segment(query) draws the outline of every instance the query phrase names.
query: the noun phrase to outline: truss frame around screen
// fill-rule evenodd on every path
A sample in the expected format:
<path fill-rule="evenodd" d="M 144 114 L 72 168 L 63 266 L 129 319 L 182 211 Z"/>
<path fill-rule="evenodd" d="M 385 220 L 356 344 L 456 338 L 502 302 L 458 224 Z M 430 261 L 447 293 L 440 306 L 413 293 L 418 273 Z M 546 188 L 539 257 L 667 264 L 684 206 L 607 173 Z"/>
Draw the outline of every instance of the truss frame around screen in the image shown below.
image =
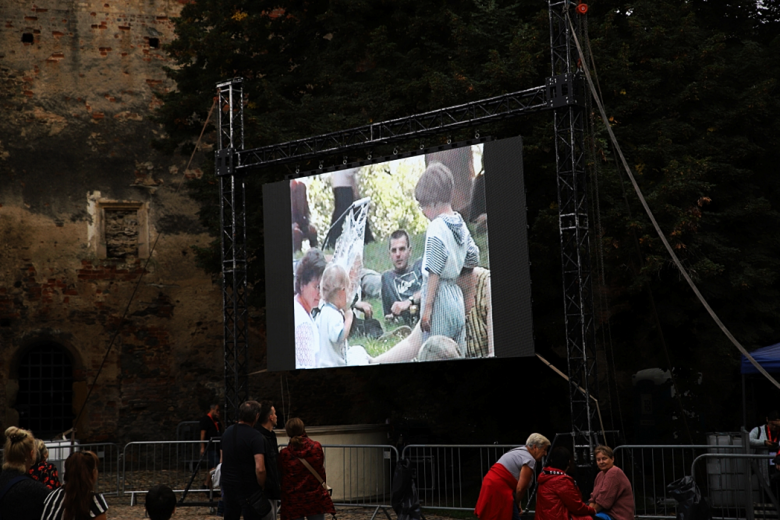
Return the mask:
<path fill-rule="evenodd" d="M 225 409 L 227 420 L 236 420 L 239 404 L 248 398 L 248 331 L 246 225 L 246 175 L 261 168 L 319 160 L 319 173 L 339 167 L 325 168 L 324 159 L 344 154 L 343 165 L 348 164 L 347 154 L 369 149 L 368 160 L 372 162 L 371 151 L 374 147 L 418 140 L 424 137 L 448 135 L 452 131 L 547 110 L 553 110 L 566 337 L 572 434 L 577 464 L 584 465 L 592 463 L 596 439 L 595 425 L 596 373 L 587 194 L 584 161 L 584 94 L 572 27 L 580 33 L 585 14 L 571 0 L 548 0 L 550 31 L 552 76 L 541 86 L 464 104 L 355 128 L 253 149 L 244 150 L 243 79 L 235 78 L 218 84 L 219 139 L 216 154 L 216 170 L 220 186 L 225 379 Z"/>

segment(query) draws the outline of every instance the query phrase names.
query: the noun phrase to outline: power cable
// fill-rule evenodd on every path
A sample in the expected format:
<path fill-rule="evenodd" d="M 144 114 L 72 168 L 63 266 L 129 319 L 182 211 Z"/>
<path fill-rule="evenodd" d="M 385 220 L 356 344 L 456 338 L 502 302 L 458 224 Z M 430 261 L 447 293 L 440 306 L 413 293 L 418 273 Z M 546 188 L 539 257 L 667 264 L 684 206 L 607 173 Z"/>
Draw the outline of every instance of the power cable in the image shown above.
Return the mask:
<path fill-rule="evenodd" d="M 148 267 L 159 240 L 166 233 L 160 232 L 156 237 L 150 249 L 149 254 L 137 281 L 119 321 L 115 332 L 111 339 L 104 356 L 86 396 L 77 415 L 75 420 L 73 421 L 72 438 L 75 437 L 76 427 L 85 409 L 90 397 L 109 355 L 110 354 L 117 339 L 120 334 L 131 305 L 137 293 Z M 184 171 L 188 170 L 193 158 L 199 147 L 200 143 L 213 112 L 217 98 L 215 97 L 196 144 Z M 177 187 L 173 194 L 177 194 L 185 182 L 181 182 Z"/>
<path fill-rule="evenodd" d="M 655 230 L 678 269 L 701 303 L 721 330 L 738 350 L 745 356 L 756 369 L 760 373 L 780 390 L 780 385 L 747 351 L 722 322 L 703 296 L 672 248 L 656 220 L 625 158 L 612 129 L 602 102 L 598 97 L 577 36 L 570 18 L 567 12 L 566 18 L 571 28 L 574 41 L 581 59 L 581 64 L 589 86 L 600 112 L 603 121 L 615 149 L 641 203 L 652 223 Z"/>

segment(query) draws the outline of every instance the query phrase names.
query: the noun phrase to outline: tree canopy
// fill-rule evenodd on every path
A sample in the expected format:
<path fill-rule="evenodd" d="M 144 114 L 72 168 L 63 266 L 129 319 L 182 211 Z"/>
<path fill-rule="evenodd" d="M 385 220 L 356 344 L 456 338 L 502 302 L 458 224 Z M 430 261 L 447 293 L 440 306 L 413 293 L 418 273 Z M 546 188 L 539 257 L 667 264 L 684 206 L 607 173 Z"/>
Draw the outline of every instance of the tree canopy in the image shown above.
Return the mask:
<path fill-rule="evenodd" d="M 589 5 L 586 40 L 612 127 L 663 230 L 706 297 L 738 339 L 750 349 L 780 341 L 780 220 L 775 145 L 780 135 L 778 6 L 773 0 L 749 5 L 721 0 L 600 0 Z M 246 141 L 250 148 L 353 127 L 542 85 L 550 70 L 547 4 L 539 1 L 333 0 L 329 2 L 242 0 L 196 0 L 186 5 L 176 23 L 177 39 L 166 48 L 177 64 L 169 72 L 179 89 L 166 95 L 158 116 L 168 135 L 156 144 L 167 150 L 191 148 L 205 120 L 217 81 L 239 76 L 246 78 Z M 593 113 L 587 138 L 593 219 L 592 249 L 603 395 L 610 394 L 614 427 L 631 430 L 628 420 L 619 425 L 617 408 L 631 416 L 630 374 L 647 367 L 673 368 L 693 432 L 736 426 L 738 402 L 733 398 L 738 354 L 704 311 L 669 259 L 618 164 L 597 114 Z M 539 114 L 480 129 L 495 136 L 523 135 L 529 217 L 537 350 L 565 357 L 551 114 Z M 215 231 L 219 221 L 215 180 L 206 161 L 206 176 L 191 183 L 193 195 L 201 201 L 203 222 Z M 256 261 L 249 278 L 260 295 L 262 285 L 262 235 L 250 236 L 250 249 Z M 251 183 L 282 179 L 287 170 L 280 168 L 259 173 Z M 218 270 L 218 248 L 199 252 L 205 266 Z M 260 209 L 255 209 L 252 228 L 262 230 Z M 669 427 L 681 432 L 683 425 L 673 421 Z"/>

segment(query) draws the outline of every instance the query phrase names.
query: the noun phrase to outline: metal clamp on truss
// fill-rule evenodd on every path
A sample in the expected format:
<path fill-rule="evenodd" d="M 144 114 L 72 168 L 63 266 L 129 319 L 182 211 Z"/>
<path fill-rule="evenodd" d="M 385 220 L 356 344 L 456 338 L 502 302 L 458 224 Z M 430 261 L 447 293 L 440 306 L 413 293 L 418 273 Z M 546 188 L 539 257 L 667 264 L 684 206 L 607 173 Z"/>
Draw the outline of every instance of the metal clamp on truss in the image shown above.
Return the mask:
<path fill-rule="evenodd" d="M 233 148 L 225 148 L 217 151 L 215 161 L 216 161 L 215 170 L 217 176 L 223 176 L 235 174 L 235 158 L 238 156 Z"/>
<path fill-rule="evenodd" d="M 579 106 L 583 105 L 583 97 L 584 87 L 583 78 L 580 73 L 566 73 L 560 75 L 546 78 L 547 98 L 548 103 L 551 108 L 556 108 L 573 105 Z"/>

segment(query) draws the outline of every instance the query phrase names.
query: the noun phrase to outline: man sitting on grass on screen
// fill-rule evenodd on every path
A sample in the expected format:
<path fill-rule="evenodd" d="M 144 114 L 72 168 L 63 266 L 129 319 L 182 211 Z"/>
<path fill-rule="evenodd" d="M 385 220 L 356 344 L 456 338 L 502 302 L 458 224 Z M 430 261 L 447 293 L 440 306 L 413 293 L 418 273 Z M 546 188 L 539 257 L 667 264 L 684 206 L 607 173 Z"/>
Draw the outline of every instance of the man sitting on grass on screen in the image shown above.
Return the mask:
<path fill-rule="evenodd" d="M 418 259 L 411 267 L 409 263 L 412 252 L 408 232 L 398 229 L 391 234 L 389 240 L 389 254 L 394 267 L 382 274 L 382 286 L 381 290 L 384 314 L 387 320 L 398 318 L 410 324 L 419 316 L 411 314 L 410 308 L 414 305 L 419 307 L 422 281 L 421 266 L 422 260 Z"/>

